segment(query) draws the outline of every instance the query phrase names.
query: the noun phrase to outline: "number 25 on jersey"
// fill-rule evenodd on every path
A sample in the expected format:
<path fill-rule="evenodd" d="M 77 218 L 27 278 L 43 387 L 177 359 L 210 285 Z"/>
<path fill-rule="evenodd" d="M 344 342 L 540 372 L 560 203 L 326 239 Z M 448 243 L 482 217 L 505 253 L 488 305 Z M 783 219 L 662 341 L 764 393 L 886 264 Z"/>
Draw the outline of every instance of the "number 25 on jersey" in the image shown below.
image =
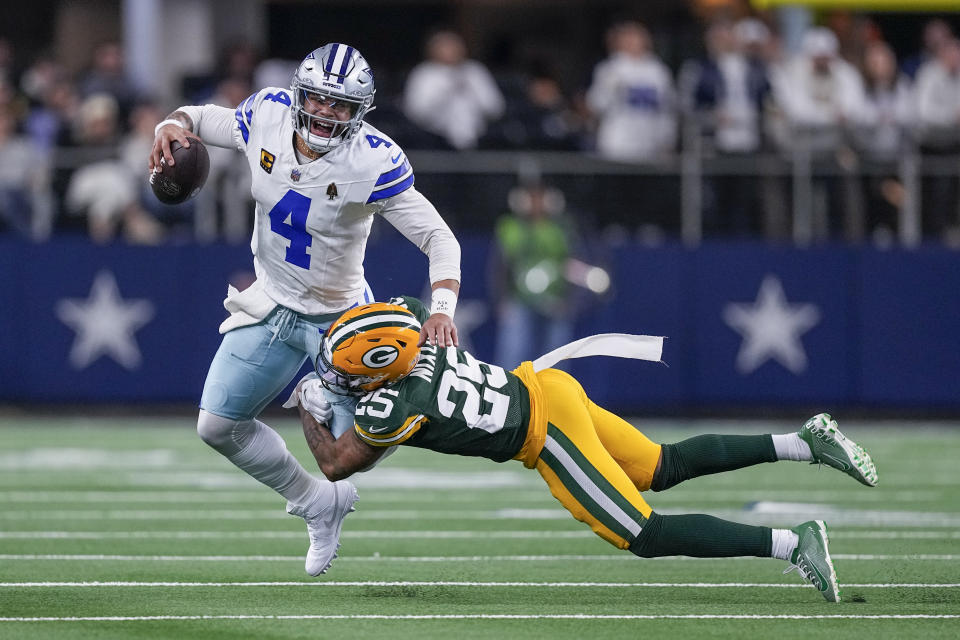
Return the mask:
<path fill-rule="evenodd" d="M 450 367 L 443 372 L 438 392 L 437 402 L 440 413 L 446 417 L 451 417 L 458 408 L 456 398 L 460 397 L 463 401 L 461 413 L 468 427 L 495 433 L 504 427 L 509 407 L 509 396 L 496 390 L 507 384 L 506 372 L 501 367 L 479 362 L 468 352 L 458 352 L 463 355 L 465 362 L 459 362 L 457 349 L 447 349 L 447 360 Z"/>

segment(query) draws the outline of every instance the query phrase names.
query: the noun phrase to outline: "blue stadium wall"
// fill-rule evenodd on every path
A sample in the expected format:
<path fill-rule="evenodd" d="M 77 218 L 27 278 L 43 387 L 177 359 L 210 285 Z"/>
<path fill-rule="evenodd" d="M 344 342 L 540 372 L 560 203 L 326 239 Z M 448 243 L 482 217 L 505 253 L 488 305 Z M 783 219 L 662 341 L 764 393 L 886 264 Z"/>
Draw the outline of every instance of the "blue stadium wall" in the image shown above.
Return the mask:
<path fill-rule="evenodd" d="M 625 332 L 667 336 L 662 364 L 607 358 L 583 359 L 569 367 L 597 402 L 620 411 L 690 411 L 806 407 L 955 412 L 960 409 L 960 253 L 932 246 L 909 251 L 833 246 L 799 249 L 754 243 L 708 243 L 693 251 L 672 244 L 655 248 L 623 245 L 605 256 L 616 286 L 610 296 L 587 305 L 577 321 L 577 336 L 601 332 Z M 217 328 L 226 314 L 221 304 L 228 282 L 250 278 L 251 262 L 247 246 L 190 245 L 155 248 L 92 245 L 81 239 L 63 239 L 40 245 L 1 240 L 0 335 L 0 403 L 191 403 L 198 399 L 208 364 L 219 344 Z M 482 359 L 492 356 L 496 325 L 486 280 L 489 237 L 462 237 L 464 280 L 458 320 L 472 351 Z M 426 260 L 418 250 L 389 231 L 380 231 L 368 247 L 366 265 L 368 278 L 377 296 L 426 292 Z"/>

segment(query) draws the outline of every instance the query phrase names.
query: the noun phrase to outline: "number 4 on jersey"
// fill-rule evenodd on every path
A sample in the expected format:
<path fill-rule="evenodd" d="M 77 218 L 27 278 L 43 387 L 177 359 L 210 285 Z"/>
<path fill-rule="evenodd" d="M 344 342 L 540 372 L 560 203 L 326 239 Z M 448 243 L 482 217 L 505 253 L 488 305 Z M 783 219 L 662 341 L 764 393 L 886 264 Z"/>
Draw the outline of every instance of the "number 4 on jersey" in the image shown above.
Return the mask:
<path fill-rule="evenodd" d="M 392 145 L 392 143 L 384 139 L 374 135 L 367 135 L 365 136 L 372 149 L 373 148 L 378 148 L 382 143 L 386 148 L 390 148 Z"/>
<path fill-rule="evenodd" d="M 285 261 L 304 269 L 310 269 L 310 256 L 305 250 L 312 245 L 312 237 L 306 230 L 306 224 L 312 199 L 291 189 L 285 194 L 269 212 L 270 230 L 291 241 L 286 251 Z"/>

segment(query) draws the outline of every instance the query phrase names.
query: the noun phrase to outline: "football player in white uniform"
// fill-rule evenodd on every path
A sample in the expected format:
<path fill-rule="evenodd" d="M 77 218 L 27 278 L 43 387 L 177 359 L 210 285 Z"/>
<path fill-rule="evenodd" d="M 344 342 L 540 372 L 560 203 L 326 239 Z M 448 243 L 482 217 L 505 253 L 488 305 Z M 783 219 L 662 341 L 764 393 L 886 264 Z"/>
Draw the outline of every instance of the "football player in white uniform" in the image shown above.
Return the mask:
<path fill-rule="evenodd" d="M 333 42 L 313 51 L 300 64 L 289 88 L 263 88 L 233 110 L 212 105 L 181 107 L 158 125 L 149 163 L 152 170 L 162 162 L 173 163 L 170 146 L 174 139 L 186 147 L 197 136 L 210 145 L 236 148 L 244 153 L 250 165 L 256 210 L 252 243 L 256 281 L 242 293 L 231 288 L 223 305 L 232 313 L 220 327 L 223 341 L 211 364 L 203 390 L 197 429 L 201 438 L 241 469 L 287 498 L 287 512 L 305 518 L 311 543 L 304 568 L 313 576 L 325 572 L 336 555 L 341 524 L 357 497 L 355 487 L 346 481 L 334 483 L 310 475 L 288 451 L 281 437 L 256 417 L 292 379 L 307 357 L 315 362 L 323 332 L 345 309 L 374 300 L 364 278 L 362 261 L 374 214 L 380 214 L 428 256 L 433 295 L 432 316 L 424 323 L 419 342 L 442 346 L 458 344 L 453 317 L 460 280 L 460 246 L 432 204 L 414 188 L 414 173 L 402 149 L 387 136 L 362 119 L 373 107 L 375 79 L 365 58 L 353 47 Z M 331 426 L 335 436 L 353 428 L 354 400 L 331 395 Z"/>

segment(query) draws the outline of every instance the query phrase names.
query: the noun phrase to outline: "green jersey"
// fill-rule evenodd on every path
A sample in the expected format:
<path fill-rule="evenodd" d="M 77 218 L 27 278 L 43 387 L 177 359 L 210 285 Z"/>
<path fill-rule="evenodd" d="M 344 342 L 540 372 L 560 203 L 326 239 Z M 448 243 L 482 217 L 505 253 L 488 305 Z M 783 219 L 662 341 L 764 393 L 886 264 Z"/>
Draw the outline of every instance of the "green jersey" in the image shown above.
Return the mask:
<path fill-rule="evenodd" d="M 425 345 L 421 350 L 420 359 L 410 374 L 393 386 L 380 388 L 364 396 L 358 404 L 355 412 L 356 432 L 363 441 L 376 446 L 410 445 L 444 453 L 483 457 L 499 462 L 511 459 L 518 453 L 526 438 L 530 411 L 530 401 L 527 389 L 518 377 L 498 366 L 481 362 L 461 349 Z M 407 307 L 422 320 L 427 316 L 422 304 L 414 298 L 394 299 L 389 302 Z"/>

